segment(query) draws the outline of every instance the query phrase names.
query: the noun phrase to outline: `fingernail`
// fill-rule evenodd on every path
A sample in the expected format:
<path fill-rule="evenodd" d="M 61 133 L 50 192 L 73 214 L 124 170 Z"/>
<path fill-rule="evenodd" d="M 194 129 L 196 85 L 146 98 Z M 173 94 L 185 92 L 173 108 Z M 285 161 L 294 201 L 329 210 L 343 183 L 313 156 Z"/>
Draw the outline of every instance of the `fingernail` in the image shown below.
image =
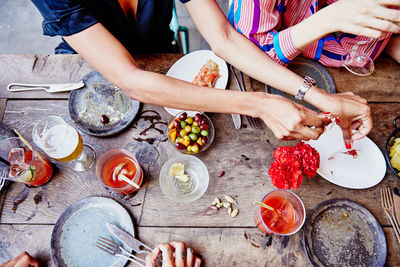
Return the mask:
<path fill-rule="evenodd" d="M 322 114 L 326 114 L 327 115 L 332 113 L 329 112 L 325 112 Z"/>
<path fill-rule="evenodd" d="M 351 149 L 352 147 L 351 143 L 345 143 L 346 150 L 347 149 Z"/>
<path fill-rule="evenodd" d="M 336 122 L 337 124 L 341 122 L 341 121 L 337 116 L 336 118 Z"/>

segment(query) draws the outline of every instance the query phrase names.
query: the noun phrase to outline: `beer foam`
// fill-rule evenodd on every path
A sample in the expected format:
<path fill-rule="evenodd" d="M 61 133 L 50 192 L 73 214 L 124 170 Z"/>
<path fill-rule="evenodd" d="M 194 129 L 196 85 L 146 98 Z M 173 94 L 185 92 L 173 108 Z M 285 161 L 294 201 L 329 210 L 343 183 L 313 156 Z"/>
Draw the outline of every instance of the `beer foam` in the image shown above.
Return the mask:
<path fill-rule="evenodd" d="M 43 149 L 48 156 L 55 159 L 61 159 L 65 158 L 74 152 L 79 143 L 79 134 L 74 128 L 69 125 L 56 125 L 48 130 L 44 138 L 44 145 Z"/>

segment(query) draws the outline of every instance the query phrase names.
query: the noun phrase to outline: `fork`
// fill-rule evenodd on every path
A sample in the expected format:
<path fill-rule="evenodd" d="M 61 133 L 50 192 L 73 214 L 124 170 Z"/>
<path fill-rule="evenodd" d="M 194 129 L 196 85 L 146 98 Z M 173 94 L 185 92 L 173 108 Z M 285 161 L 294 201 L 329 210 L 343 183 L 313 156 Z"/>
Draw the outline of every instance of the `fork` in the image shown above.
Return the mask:
<path fill-rule="evenodd" d="M 381 203 L 386 215 L 391 223 L 393 227 L 396 237 L 400 245 L 400 228 L 394 216 L 393 201 L 391 191 L 389 187 L 386 187 L 381 189 Z"/>
<path fill-rule="evenodd" d="M 239 69 L 238 72 L 240 76 L 240 82 L 234 68 L 232 65 L 229 65 L 229 67 L 231 71 L 234 76 L 236 83 L 238 87 L 241 92 L 246 92 L 245 85 L 244 81 L 243 74 Z M 261 124 L 258 119 L 252 118 L 254 117 L 248 116 L 246 114 L 246 118 L 249 123 L 250 127 L 256 129 L 261 128 Z"/>
<path fill-rule="evenodd" d="M 118 256 L 126 259 L 139 265 L 144 267 L 145 262 L 146 261 L 142 259 L 131 254 L 127 251 L 118 243 L 104 237 L 100 236 L 96 242 L 96 246 L 107 253 L 114 256 Z"/>

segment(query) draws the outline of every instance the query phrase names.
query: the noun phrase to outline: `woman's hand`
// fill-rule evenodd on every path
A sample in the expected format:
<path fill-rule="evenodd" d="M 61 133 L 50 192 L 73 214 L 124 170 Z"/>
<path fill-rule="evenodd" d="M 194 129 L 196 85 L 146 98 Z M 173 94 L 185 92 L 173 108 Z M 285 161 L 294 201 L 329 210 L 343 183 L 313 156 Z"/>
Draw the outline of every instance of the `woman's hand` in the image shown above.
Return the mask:
<path fill-rule="evenodd" d="M 321 15 L 328 28 L 329 33 L 338 31 L 375 38 L 377 38 L 389 32 L 398 33 L 400 32 L 400 26 L 395 23 L 400 23 L 400 10 L 394 9 L 400 7 L 400 0 L 340 0 L 320 10 L 317 14 Z"/>
<path fill-rule="evenodd" d="M 23 252 L 20 254 L 12 260 L 7 262 L 0 266 L 5 267 L 28 267 L 32 266 L 35 267 L 39 267 L 39 263 L 38 260 L 32 257 L 26 252 Z"/>
<path fill-rule="evenodd" d="M 155 267 L 157 262 L 158 257 L 161 252 L 162 255 L 162 267 L 200 267 L 202 262 L 201 259 L 195 256 L 192 248 L 186 248 L 185 243 L 181 242 L 172 242 L 168 244 L 161 244 L 156 247 L 151 254 L 146 257 L 146 267 Z"/>
<path fill-rule="evenodd" d="M 324 132 L 325 126 L 331 122 L 324 115 L 311 110 L 305 107 L 278 95 L 268 95 L 264 99 L 262 104 L 258 104 L 262 108 L 261 113 L 259 116 L 280 140 L 289 140 L 298 139 L 302 140 L 317 139 Z"/>
<path fill-rule="evenodd" d="M 366 100 L 357 95 L 356 95 L 351 92 L 344 93 L 334 94 L 329 95 L 324 106 L 323 110 L 331 113 L 335 116 L 339 117 L 340 121 L 339 125 L 342 128 L 344 140 L 346 144 L 352 144 L 352 140 L 353 141 L 360 139 L 366 136 L 371 130 L 373 125 L 369 107 Z M 355 128 L 356 132 L 352 133 Z"/>

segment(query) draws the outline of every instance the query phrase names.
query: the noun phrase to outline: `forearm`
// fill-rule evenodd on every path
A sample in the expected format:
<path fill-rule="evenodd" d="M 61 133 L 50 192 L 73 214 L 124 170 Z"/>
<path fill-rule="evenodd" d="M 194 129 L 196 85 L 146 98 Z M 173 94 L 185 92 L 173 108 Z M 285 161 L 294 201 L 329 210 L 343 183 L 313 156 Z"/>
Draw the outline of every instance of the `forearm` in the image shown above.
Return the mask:
<path fill-rule="evenodd" d="M 400 63 L 400 35 L 398 34 L 393 34 L 386 48 L 386 51 L 389 56 L 390 56 L 399 63 Z"/>

